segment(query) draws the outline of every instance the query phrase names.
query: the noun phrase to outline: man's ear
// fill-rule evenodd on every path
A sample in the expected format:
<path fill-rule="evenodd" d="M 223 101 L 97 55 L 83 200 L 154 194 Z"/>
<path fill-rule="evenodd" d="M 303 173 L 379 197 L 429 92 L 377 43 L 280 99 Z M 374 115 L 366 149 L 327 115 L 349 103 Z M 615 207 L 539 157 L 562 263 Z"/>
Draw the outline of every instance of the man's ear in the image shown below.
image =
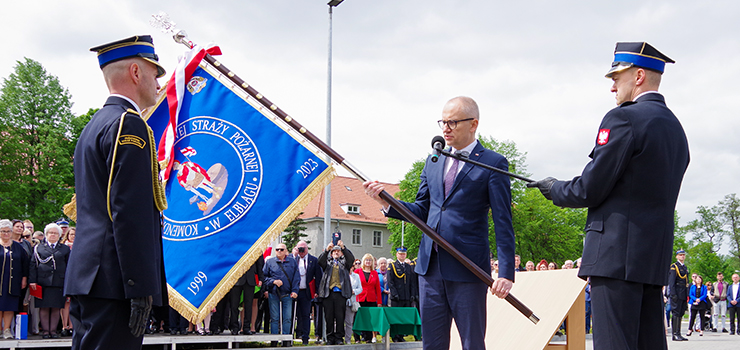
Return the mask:
<path fill-rule="evenodd" d="M 141 67 L 136 61 L 129 66 L 129 75 L 133 82 L 138 85 L 141 80 L 142 74 Z"/>
<path fill-rule="evenodd" d="M 635 78 L 635 82 L 636 86 L 638 86 L 642 85 L 646 82 L 647 76 L 647 74 L 645 70 L 639 67 L 636 71 Z"/>

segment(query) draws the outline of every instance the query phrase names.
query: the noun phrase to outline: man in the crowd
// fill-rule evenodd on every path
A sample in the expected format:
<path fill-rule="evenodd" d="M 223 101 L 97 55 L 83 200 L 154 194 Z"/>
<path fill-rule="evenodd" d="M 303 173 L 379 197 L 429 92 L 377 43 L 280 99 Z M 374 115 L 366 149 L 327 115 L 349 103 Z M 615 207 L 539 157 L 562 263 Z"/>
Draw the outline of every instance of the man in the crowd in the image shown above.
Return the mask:
<path fill-rule="evenodd" d="M 662 318 L 661 288 L 667 283 L 667 271 L 670 264 L 674 233 L 674 211 L 683 176 L 689 162 L 689 150 L 685 133 L 679 121 L 666 105 L 664 97 L 658 91 L 665 64 L 675 62 L 645 42 L 620 42 L 616 44 L 612 67 L 605 76 L 614 82 L 610 90 L 616 94 L 617 107 L 609 111 L 601 121 L 590 156 L 592 160 L 585 167 L 581 175 L 565 182 L 550 177 L 526 185 L 538 189 L 558 207 L 588 208 L 588 214 L 582 261 L 578 275 L 583 278 L 591 277 L 594 338 L 594 347 L 598 349 L 667 349 Z"/>
<path fill-rule="evenodd" d="M 526 268 L 521 266 L 521 259 L 519 255 L 515 255 L 515 271 L 518 272 L 522 272 L 526 271 Z"/>
<path fill-rule="evenodd" d="M 566 260 L 563 265 L 562 268 L 563 269 L 573 269 L 574 267 L 574 262 L 571 260 Z"/>
<path fill-rule="evenodd" d="M 266 260 L 263 271 L 265 279 L 264 287 L 268 294 L 268 300 L 270 308 L 270 328 L 271 334 L 292 334 L 292 310 L 293 302 L 298 296 L 300 277 L 299 271 L 296 262 L 289 253 L 285 244 L 280 243 L 275 248 L 276 254 L 275 258 Z M 293 341 L 284 341 L 283 346 L 292 346 Z M 272 346 L 276 346 L 277 342 L 273 342 Z"/>
<path fill-rule="evenodd" d="M 535 271 L 535 265 L 533 261 L 527 261 L 525 265 L 526 267 L 526 271 L 531 272 L 531 271 Z"/>
<path fill-rule="evenodd" d="M 676 252 L 676 262 L 671 265 L 670 268 L 668 284 L 666 288 L 666 294 L 670 302 L 672 316 L 671 323 L 671 327 L 673 335 L 672 339 L 675 341 L 688 341 L 681 334 L 681 321 L 685 312 L 687 311 L 687 303 L 689 282 L 688 269 L 684 263 L 686 255 L 685 250 L 681 249 Z"/>
<path fill-rule="evenodd" d="M 726 325 L 727 303 L 727 295 L 728 283 L 723 281 L 723 272 L 717 272 L 717 281 L 713 283 L 713 287 L 714 295 L 712 299 L 714 304 L 713 309 L 713 324 L 715 328 L 711 330 L 716 333 L 719 326 L 719 321 L 721 318 L 722 324 L 722 332 L 727 333 Z"/>
<path fill-rule="evenodd" d="M 308 244 L 302 240 L 296 245 L 298 269 L 300 276 L 300 280 L 297 301 L 297 321 L 296 329 L 300 336 L 304 345 L 308 345 L 310 334 L 310 317 L 312 300 L 317 296 L 316 291 L 316 285 L 317 281 L 321 281 L 322 272 L 318 265 L 318 258 L 308 253 Z"/>
<path fill-rule="evenodd" d="M 733 283 L 728 286 L 728 310 L 730 322 L 730 336 L 735 334 L 740 335 L 740 275 L 735 273 L 731 276 Z M 736 318 L 737 320 L 737 326 L 736 323 Z"/>
<path fill-rule="evenodd" d="M 71 296 L 70 314 L 74 330 L 72 349 L 140 349 L 152 305 L 166 302 L 166 287 L 162 254 L 162 240 L 160 215 L 167 205 L 158 177 L 156 158 L 156 146 L 150 130 L 140 115 L 141 111 L 155 105 L 159 86 L 157 79 L 166 73 L 158 62 L 151 37 L 143 34 L 92 48 L 92 52 L 97 52 L 104 79 L 111 95 L 82 131 L 74 153 L 74 164 L 77 214 L 77 229 L 74 249 L 70 255 L 65 284 L 65 294 Z"/>

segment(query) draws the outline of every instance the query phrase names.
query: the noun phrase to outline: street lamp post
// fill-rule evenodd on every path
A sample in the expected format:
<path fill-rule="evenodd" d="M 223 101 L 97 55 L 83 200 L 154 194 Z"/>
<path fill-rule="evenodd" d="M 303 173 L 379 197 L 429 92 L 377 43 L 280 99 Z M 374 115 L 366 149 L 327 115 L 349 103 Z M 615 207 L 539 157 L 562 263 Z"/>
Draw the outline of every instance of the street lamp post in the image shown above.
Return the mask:
<path fill-rule="evenodd" d="M 327 105 L 326 128 L 326 139 L 325 141 L 328 146 L 331 146 L 331 107 L 332 85 L 332 16 L 333 8 L 340 4 L 345 0 L 332 0 L 327 3 L 329 12 L 329 29 L 328 52 L 328 68 L 327 91 Z M 328 184 L 325 189 L 324 238 L 324 248 L 331 239 L 331 184 Z M 331 162 L 331 160 L 327 156 L 327 161 Z"/>

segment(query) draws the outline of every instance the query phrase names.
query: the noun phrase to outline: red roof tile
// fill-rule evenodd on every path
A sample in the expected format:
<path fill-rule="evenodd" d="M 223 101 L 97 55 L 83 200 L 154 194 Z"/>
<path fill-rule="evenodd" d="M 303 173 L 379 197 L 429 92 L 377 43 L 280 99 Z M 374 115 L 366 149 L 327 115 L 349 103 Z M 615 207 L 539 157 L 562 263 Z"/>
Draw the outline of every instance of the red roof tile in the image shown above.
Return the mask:
<path fill-rule="evenodd" d="M 362 186 L 362 182 L 356 178 L 350 177 L 336 176 L 331 183 L 331 219 L 358 221 L 372 223 L 386 224 L 387 220 L 381 211 L 381 207 L 377 202 L 366 195 Z M 325 191 L 323 190 L 304 208 L 303 213 L 300 217 L 304 220 L 314 218 L 324 218 Z M 359 206 L 360 214 L 347 214 L 340 206 L 346 204 L 355 205 Z M 399 191 L 399 184 L 383 183 L 387 192 L 392 195 Z"/>

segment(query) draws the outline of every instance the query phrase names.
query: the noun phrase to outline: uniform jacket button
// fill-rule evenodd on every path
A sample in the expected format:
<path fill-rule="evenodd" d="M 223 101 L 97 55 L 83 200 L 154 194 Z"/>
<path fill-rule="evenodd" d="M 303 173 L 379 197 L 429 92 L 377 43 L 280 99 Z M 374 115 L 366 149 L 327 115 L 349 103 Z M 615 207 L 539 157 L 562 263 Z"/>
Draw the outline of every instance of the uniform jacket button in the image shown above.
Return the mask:
<path fill-rule="evenodd" d="M 445 207 L 441 207 L 441 211 L 445 211 L 447 209 Z"/>
<path fill-rule="evenodd" d="M 130 286 L 134 286 L 135 284 L 135 282 L 131 279 L 130 278 L 127 282 L 128 285 Z"/>

